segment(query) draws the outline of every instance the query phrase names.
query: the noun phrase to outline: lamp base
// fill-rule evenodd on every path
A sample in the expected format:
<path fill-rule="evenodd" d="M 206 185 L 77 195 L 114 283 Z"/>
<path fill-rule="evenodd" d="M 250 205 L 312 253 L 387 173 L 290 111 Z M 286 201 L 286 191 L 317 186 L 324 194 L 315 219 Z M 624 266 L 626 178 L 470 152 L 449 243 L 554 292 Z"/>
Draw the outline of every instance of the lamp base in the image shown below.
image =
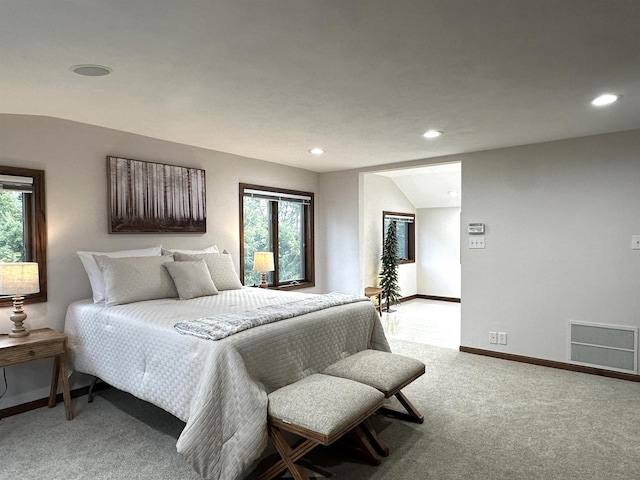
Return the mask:
<path fill-rule="evenodd" d="M 259 286 L 261 288 L 268 288 L 268 285 L 266 279 L 266 272 L 261 272 L 261 282 Z"/>
<path fill-rule="evenodd" d="M 24 301 L 24 297 L 20 295 L 13 296 L 13 312 L 10 319 L 14 324 L 9 336 L 13 338 L 18 337 L 23 337 L 29 335 L 29 331 L 24 327 L 23 323 L 27 316 L 22 309 Z"/>
<path fill-rule="evenodd" d="M 8 335 L 8 336 L 13 338 L 30 336 L 29 335 L 29 331 L 24 328 L 21 329 L 23 330 L 19 330 L 15 328 L 13 328 L 9 334 Z"/>

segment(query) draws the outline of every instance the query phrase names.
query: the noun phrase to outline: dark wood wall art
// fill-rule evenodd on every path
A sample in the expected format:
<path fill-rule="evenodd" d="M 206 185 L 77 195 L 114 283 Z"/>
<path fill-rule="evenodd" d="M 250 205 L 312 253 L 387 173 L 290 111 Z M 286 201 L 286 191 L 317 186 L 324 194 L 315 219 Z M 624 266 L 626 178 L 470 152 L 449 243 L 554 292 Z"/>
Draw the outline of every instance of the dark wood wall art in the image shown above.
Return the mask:
<path fill-rule="evenodd" d="M 206 233 L 206 193 L 205 170 L 109 156 L 107 160 L 108 168 L 109 214 L 109 233 L 174 233 L 178 232 L 191 233 Z"/>

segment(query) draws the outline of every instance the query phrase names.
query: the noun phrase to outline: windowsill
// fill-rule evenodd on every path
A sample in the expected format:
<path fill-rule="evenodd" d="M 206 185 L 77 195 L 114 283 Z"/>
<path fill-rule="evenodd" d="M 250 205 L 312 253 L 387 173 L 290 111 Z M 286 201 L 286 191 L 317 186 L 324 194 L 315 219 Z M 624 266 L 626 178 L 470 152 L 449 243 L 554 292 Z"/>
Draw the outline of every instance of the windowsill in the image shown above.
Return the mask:
<path fill-rule="evenodd" d="M 280 290 L 284 291 L 289 290 L 293 290 L 313 287 L 315 286 L 315 282 L 298 282 L 300 283 L 292 284 L 282 285 L 275 287 L 271 286 L 267 288 L 276 290 Z"/>
<path fill-rule="evenodd" d="M 398 263 L 399 265 L 404 264 L 408 264 L 415 263 L 415 259 L 407 259 L 403 260 L 399 260 Z"/>
<path fill-rule="evenodd" d="M 292 284 L 282 285 L 275 287 L 272 285 L 267 285 L 266 289 L 287 291 L 285 290 L 293 290 L 306 288 L 310 288 L 315 286 L 315 282 L 301 282 L 296 284 Z M 252 285 L 245 285 L 245 287 L 256 288 L 260 288 L 260 284 L 256 284 Z"/>

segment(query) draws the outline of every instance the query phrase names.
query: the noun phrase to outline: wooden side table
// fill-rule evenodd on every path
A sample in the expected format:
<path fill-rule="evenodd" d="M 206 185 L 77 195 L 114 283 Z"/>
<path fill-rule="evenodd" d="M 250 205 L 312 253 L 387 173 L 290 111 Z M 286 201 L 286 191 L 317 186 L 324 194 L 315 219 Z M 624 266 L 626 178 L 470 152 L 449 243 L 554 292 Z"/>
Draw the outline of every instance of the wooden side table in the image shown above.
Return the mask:
<path fill-rule="evenodd" d="M 366 287 L 364 295 L 369 298 L 373 297 L 377 297 L 377 303 L 376 308 L 378 311 L 380 316 L 382 316 L 382 295 L 383 289 L 379 287 Z"/>
<path fill-rule="evenodd" d="M 72 420 L 74 416 L 69 387 L 66 357 L 66 335 L 50 328 L 31 330 L 29 335 L 24 337 L 12 338 L 7 335 L 0 335 L 0 368 L 19 364 L 38 359 L 54 357 L 54 366 L 48 406 L 52 409 L 56 404 L 56 400 L 58 381 L 61 376 L 62 381 L 63 395 L 67 420 Z"/>

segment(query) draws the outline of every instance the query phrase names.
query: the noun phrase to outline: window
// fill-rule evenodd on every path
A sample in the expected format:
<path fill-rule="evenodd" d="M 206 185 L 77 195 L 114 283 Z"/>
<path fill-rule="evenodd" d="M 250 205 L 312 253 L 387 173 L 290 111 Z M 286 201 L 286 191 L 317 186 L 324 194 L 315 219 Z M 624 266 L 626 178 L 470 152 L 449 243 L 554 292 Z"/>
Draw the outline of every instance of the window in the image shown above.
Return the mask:
<path fill-rule="evenodd" d="M 390 222 L 396 222 L 396 229 L 398 248 L 398 263 L 415 263 L 415 214 L 409 213 L 383 212 L 383 245 Z"/>
<path fill-rule="evenodd" d="M 244 285 L 256 285 L 260 283 L 260 273 L 253 271 L 253 257 L 255 252 L 264 251 L 273 251 L 275 271 L 267 273 L 267 282 L 271 287 L 282 288 L 300 288 L 314 286 L 314 278 L 313 193 L 296 191 L 244 184 L 240 184 L 240 225 L 241 279 Z"/>
<path fill-rule="evenodd" d="M 44 171 L 13 167 L 0 166 L 0 262 L 37 262 L 39 266 L 40 293 L 25 295 L 25 303 L 45 302 L 47 298 L 46 284 L 46 231 Z M 0 298 L 0 306 L 12 305 L 11 298 Z"/>

